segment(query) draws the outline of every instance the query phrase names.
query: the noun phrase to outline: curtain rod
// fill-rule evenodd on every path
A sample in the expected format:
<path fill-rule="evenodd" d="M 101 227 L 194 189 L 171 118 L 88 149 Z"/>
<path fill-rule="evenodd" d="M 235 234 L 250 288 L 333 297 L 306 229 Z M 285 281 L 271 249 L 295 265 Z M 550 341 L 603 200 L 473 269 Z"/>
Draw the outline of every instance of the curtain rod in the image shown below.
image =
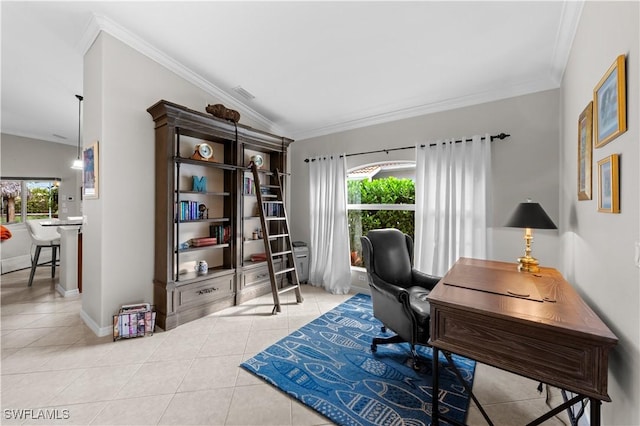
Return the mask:
<path fill-rule="evenodd" d="M 363 152 L 355 153 L 340 155 L 340 157 L 347 157 L 368 154 L 376 153 L 380 153 L 384 152 L 388 154 L 389 152 L 393 151 L 409 149 L 414 149 L 416 146 L 407 146 L 405 147 L 394 148 Z M 498 139 L 502 140 L 510 136 L 509 134 L 499 133 L 499 134 L 490 136 L 491 143 L 494 139 Z M 473 140 L 470 138 L 465 139 L 455 140 L 454 143 L 469 142 Z M 310 159 L 306 158 L 303 162 L 315 161 L 315 159 Z M 432 143 L 428 146 L 436 146 L 436 143 Z M 428 145 L 423 144 L 419 147 L 424 147 Z M 485 139 L 484 135 L 481 140 Z M 443 144 L 447 144 L 444 141 Z"/>

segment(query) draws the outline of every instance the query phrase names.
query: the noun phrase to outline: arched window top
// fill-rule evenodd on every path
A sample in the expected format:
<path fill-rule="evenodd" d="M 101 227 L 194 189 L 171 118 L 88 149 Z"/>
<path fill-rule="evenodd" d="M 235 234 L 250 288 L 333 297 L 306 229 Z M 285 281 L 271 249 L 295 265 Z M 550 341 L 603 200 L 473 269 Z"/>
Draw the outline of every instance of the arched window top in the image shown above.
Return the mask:
<path fill-rule="evenodd" d="M 415 174 L 415 161 L 395 161 L 391 162 L 383 162 L 371 163 L 355 167 L 347 171 L 347 179 L 352 180 L 368 179 L 369 180 L 384 178 L 391 176 L 402 178 L 409 178 L 414 180 Z"/>

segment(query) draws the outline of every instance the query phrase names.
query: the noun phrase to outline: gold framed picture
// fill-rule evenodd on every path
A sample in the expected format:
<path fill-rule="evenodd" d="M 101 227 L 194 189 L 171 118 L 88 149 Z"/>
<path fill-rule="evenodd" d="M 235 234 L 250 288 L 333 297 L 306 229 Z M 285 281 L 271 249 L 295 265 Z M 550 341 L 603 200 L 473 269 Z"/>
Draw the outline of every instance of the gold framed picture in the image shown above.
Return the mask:
<path fill-rule="evenodd" d="M 619 187 L 619 154 L 613 154 L 598 161 L 598 212 L 620 213 Z"/>
<path fill-rule="evenodd" d="M 98 140 L 83 150 L 83 199 L 99 199 L 99 147 Z"/>
<path fill-rule="evenodd" d="M 627 130 L 626 115 L 626 86 L 625 55 L 619 55 L 594 89 L 593 102 L 594 146 L 598 148 L 603 146 L 611 141 Z"/>
<path fill-rule="evenodd" d="M 589 103 L 579 116 L 578 125 L 578 196 L 578 200 L 592 200 L 592 115 L 593 101 Z"/>

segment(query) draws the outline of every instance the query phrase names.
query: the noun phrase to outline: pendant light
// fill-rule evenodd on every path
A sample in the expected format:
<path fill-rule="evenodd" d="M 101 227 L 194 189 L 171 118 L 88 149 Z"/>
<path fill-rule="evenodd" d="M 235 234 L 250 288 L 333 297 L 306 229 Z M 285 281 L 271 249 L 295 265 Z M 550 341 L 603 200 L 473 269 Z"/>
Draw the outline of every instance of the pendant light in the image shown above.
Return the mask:
<path fill-rule="evenodd" d="M 80 135 L 81 131 L 81 104 L 83 97 L 79 95 L 75 95 L 79 102 L 78 112 L 79 110 L 78 119 L 78 133 L 77 158 L 73 162 L 71 168 L 77 170 L 83 170 L 83 161 L 80 156 L 81 152 L 81 139 Z"/>

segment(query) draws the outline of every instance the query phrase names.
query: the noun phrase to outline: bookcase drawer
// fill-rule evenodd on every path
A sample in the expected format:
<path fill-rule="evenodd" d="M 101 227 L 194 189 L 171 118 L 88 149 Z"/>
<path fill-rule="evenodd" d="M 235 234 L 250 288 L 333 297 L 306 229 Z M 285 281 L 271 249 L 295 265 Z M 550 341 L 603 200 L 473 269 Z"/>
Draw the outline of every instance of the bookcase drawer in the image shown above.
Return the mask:
<path fill-rule="evenodd" d="M 223 277 L 201 281 L 189 284 L 176 288 L 178 309 L 208 303 L 217 299 L 229 296 L 233 291 L 234 275 L 229 275 Z"/>
<path fill-rule="evenodd" d="M 246 272 L 243 275 L 243 287 L 245 287 L 253 285 L 264 282 L 269 280 L 269 271 L 266 265 L 263 267 L 257 268 L 257 269 Z"/>
<path fill-rule="evenodd" d="M 257 268 L 243 272 L 242 287 L 243 288 L 265 283 L 270 281 L 268 267 L 265 263 L 264 265 Z M 282 269 L 282 266 L 279 262 L 274 264 L 275 271 L 278 271 Z M 278 276 L 278 282 L 282 281 L 282 276 Z"/>

